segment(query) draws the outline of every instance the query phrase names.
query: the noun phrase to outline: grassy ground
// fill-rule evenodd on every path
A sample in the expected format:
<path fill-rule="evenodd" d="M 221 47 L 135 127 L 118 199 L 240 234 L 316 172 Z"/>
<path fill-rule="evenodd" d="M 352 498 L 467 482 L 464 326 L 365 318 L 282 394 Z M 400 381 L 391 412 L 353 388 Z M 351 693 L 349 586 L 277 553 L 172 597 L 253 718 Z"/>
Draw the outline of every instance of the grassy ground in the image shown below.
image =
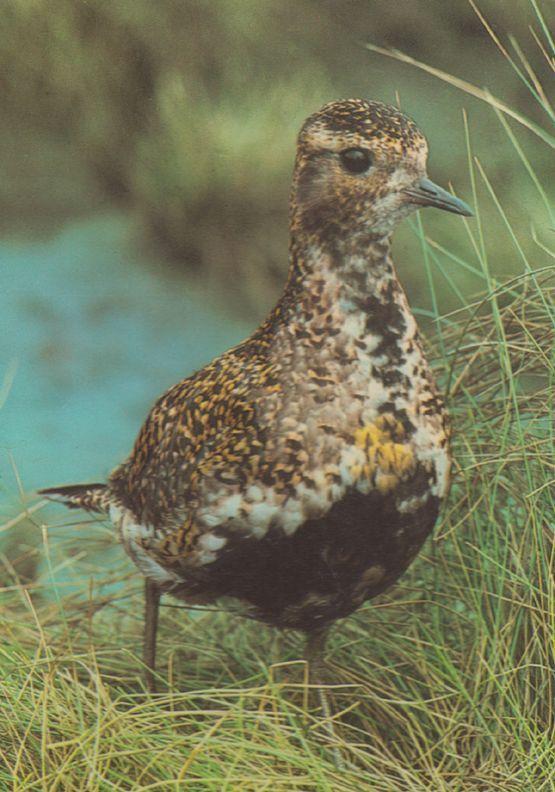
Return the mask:
<path fill-rule="evenodd" d="M 140 654 L 142 610 L 139 578 L 117 547 L 110 528 L 29 502 L 30 512 L 2 526 L 0 618 L 0 790 L 270 790 L 382 791 L 549 792 L 555 787 L 555 579 L 553 397 L 555 391 L 553 225 L 543 172 L 527 155 L 526 118 L 507 122 L 503 111 L 495 110 L 499 131 L 513 147 L 512 169 L 537 199 L 533 225 L 515 221 L 512 215 L 524 213 L 491 179 L 490 164 L 475 160 L 472 133 L 467 130 L 468 174 L 477 219 L 464 221 L 466 243 L 450 251 L 417 219 L 409 227 L 412 259 L 425 271 L 430 296 L 419 315 L 427 325 L 435 367 L 449 398 L 456 466 L 451 495 L 433 539 L 396 588 L 339 625 L 330 642 L 327 673 L 336 712 L 335 738 L 330 738 L 321 714 L 309 698 L 299 636 L 278 633 L 225 614 L 163 608 L 160 636 L 160 694 L 149 697 L 142 688 Z M 539 83 L 522 67 L 549 123 L 554 116 Z M 348 768 L 340 773 L 332 763 L 332 743 L 342 751 Z M 460 272 L 468 272 L 481 288 L 471 295 L 461 285 Z M 505 252 L 511 277 L 498 279 L 500 249 Z M 541 124 L 541 145 L 550 148 L 550 126 Z M 440 317 L 447 294 L 454 310 Z M 553 47 L 547 33 L 542 46 Z"/>
<path fill-rule="evenodd" d="M 0 788 L 18 790 L 204 789 L 211 790 L 437 790 L 547 792 L 555 785 L 555 608 L 552 429 L 548 417 L 554 390 L 553 325 L 548 308 L 553 297 L 554 273 L 545 271 L 491 289 L 487 295 L 443 323 L 437 367 L 450 388 L 457 465 L 451 497 L 435 536 L 404 579 L 390 592 L 339 625 L 330 643 L 327 673 L 337 714 L 334 741 L 328 736 L 320 713 L 309 700 L 300 640 L 221 613 L 199 613 L 164 607 L 160 635 L 160 694 L 149 697 L 142 688 L 140 654 L 141 608 L 140 583 L 104 523 L 70 523 L 64 514 L 42 520 L 40 507 L 28 522 L 44 543 L 30 548 L 22 523 L 3 526 L 12 537 L 10 559 L 3 557 L 5 586 L 0 602 L 1 646 Z M 330 749 L 336 741 L 347 762 L 347 771 L 335 770 Z M 42 556 L 42 574 L 32 566 Z"/>

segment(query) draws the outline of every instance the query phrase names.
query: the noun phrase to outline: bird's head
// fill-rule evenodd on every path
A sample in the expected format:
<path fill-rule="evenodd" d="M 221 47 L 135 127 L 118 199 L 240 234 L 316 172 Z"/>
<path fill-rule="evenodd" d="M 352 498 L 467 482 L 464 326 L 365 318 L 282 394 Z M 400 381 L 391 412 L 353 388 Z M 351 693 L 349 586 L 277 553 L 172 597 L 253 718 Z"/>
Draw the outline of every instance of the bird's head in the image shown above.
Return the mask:
<path fill-rule="evenodd" d="M 371 236 L 387 236 L 401 219 L 422 206 L 432 206 L 462 215 L 472 215 L 471 210 L 465 203 L 429 180 L 426 175 L 427 141 L 414 122 L 395 108 L 378 102 L 359 99 L 350 99 L 327 104 L 306 120 L 299 134 L 293 186 L 292 203 L 293 223 L 300 223 L 305 232 L 322 234 L 348 232 Z"/>

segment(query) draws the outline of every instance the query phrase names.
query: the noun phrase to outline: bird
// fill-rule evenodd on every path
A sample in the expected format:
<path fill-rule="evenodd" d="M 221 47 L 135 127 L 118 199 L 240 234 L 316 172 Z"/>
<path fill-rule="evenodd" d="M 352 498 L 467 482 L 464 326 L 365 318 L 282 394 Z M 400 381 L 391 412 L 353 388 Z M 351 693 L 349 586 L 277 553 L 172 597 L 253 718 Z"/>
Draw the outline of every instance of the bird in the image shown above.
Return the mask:
<path fill-rule="evenodd" d="M 169 389 L 154 404 L 127 459 L 104 482 L 50 487 L 40 493 L 69 507 L 109 515 L 128 555 L 146 579 L 144 657 L 148 690 L 154 690 L 158 612 L 161 594 L 169 594 L 191 605 L 215 603 L 276 628 L 298 630 L 306 636 L 305 656 L 316 668 L 322 660 L 330 627 L 393 585 L 413 561 L 432 530 L 449 487 L 450 429 L 444 402 L 426 358 L 418 328 L 390 255 L 392 231 L 401 220 L 422 207 L 435 207 L 458 215 L 472 216 L 470 206 L 427 178 L 427 141 L 415 122 L 395 107 L 372 100 L 358 98 L 329 102 L 306 119 L 298 134 L 290 200 L 289 273 L 275 308 L 250 337 Z"/>

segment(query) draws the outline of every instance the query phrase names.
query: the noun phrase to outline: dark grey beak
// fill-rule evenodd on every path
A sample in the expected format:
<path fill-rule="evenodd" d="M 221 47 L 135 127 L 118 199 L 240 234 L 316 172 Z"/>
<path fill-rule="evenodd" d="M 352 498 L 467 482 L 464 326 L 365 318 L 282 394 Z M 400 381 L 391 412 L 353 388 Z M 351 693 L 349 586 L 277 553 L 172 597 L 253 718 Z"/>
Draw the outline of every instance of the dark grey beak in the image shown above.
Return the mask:
<path fill-rule="evenodd" d="M 417 204 L 423 206 L 430 206 L 461 215 L 468 216 L 473 216 L 473 212 L 466 203 L 437 185 L 428 178 L 423 178 L 413 186 L 405 189 L 403 192 L 408 196 L 411 203 Z"/>

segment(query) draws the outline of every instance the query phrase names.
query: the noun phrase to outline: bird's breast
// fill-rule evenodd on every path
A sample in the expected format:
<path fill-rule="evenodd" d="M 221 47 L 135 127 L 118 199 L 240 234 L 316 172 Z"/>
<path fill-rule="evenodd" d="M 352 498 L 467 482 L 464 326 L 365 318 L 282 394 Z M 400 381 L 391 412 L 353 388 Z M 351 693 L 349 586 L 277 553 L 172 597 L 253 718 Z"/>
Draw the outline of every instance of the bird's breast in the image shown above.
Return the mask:
<path fill-rule="evenodd" d="M 351 492 L 380 497 L 400 514 L 408 515 L 443 497 L 447 490 L 449 459 L 442 409 L 421 353 L 411 353 L 418 361 L 419 374 L 407 381 L 389 378 L 387 370 L 369 362 L 362 350 L 350 349 L 345 343 L 342 359 L 324 349 L 309 362 L 300 356 L 295 367 L 290 367 L 279 407 L 272 405 L 272 437 L 256 473 L 245 486 L 229 487 L 213 481 L 208 482 L 196 518 L 200 530 L 196 553 L 199 563 L 211 563 L 235 537 L 249 536 L 260 540 L 272 532 L 291 537 L 308 521 L 322 518 Z M 262 421 L 265 407 L 261 404 Z"/>

